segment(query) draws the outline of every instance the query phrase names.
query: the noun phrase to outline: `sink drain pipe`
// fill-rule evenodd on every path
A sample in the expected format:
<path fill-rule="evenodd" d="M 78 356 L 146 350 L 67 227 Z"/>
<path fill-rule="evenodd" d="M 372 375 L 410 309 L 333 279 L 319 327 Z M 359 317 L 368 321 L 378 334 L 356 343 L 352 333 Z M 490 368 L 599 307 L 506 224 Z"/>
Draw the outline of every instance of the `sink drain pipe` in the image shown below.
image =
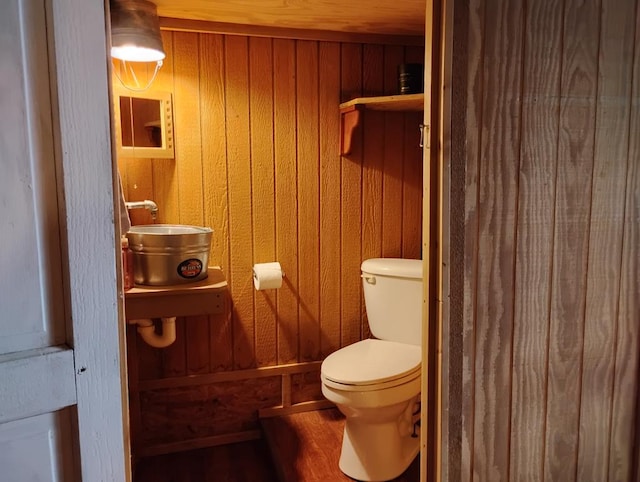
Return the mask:
<path fill-rule="evenodd" d="M 151 346 L 157 348 L 165 348 L 172 344 L 176 338 L 176 332 L 175 323 L 176 317 L 166 317 L 161 318 L 162 324 L 162 333 L 160 336 L 155 330 L 155 326 L 152 319 L 147 319 L 129 320 L 129 324 L 137 324 L 137 331 L 145 342 Z"/>

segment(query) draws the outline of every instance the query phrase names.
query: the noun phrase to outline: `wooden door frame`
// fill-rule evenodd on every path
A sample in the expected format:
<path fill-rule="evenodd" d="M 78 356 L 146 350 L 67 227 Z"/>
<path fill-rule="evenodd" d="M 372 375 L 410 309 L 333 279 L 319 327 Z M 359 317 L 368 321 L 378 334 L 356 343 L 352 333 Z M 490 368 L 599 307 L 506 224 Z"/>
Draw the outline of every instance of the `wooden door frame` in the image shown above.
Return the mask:
<path fill-rule="evenodd" d="M 426 102 L 430 100 L 432 105 L 426 105 L 424 122 L 429 128 L 425 135 L 426 142 L 423 159 L 423 253 L 428 253 L 423 259 L 423 272 L 428 273 L 424 287 L 423 332 L 423 371 L 422 384 L 421 481 L 430 481 L 448 480 L 447 465 L 448 444 L 447 391 L 448 364 L 443 359 L 443 344 L 448 343 L 449 295 L 449 238 L 451 178 L 451 85 L 453 22 L 453 0 L 426 0 L 425 58 L 425 92 L 431 94 L 424 97 Z"/>
<path fill-rule="evenodd" d="M 109 5 L 103 0 L 45 0 L 47 12 L 53 117 L 62 241 L 65 270 L 65 298 L 67 326 L 67 343 L 74 348 L 77 401 L 75 409 L 77 424 L 77 450 L 82 481 L 130 480 L 127 406 L 126 401 L 126 367 L 124 359 L 124 324 L 119 256 L 119 228 L 115 225 L 114 180 L 115 165 L 112 152 L 107 41 L 105 14 Z"/>

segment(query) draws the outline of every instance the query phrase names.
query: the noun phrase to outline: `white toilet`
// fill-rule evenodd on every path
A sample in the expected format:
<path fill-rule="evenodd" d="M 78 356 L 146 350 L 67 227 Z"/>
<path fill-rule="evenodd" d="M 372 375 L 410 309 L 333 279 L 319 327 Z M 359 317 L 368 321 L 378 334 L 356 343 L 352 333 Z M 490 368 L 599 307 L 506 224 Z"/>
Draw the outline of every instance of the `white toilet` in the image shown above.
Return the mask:
<path fill-rule="evenodd" d="M 422 312 L 422 260 L 379 258 L 365 260 L 361 266 L 367 316 L 371 332 L 377 338 L 364 340 L 345 347 L 329 355 L 321 366 L 322 392 L 327 399 L 333 402 L 346 417 L 339 467 L 347 476 L 364 481 L 385 481 L 395 478 L 405 471 L 419 451 L 419 432 L 418 428 L 420 395 Z"/>

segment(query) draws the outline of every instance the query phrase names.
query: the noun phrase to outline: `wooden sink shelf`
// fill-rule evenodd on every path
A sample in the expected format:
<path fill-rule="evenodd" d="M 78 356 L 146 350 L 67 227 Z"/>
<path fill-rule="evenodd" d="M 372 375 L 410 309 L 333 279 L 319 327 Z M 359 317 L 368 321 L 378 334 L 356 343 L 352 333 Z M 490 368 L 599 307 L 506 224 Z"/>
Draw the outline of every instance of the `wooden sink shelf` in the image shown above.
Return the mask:
<path fill-rule="evenodd" d="M 127 320 L 181 316 L 194 316 L 224 313 L 227 287 L 227 282 L 220 267 L 208 267 L 208 277 L 201 281 L 170 286 L 137 286 L 125 292 L 125 313 Z"/>
<path fill-rule="evenodd" d="M 359 124 L 361 116 L 361 111 L 365 109 L 385 111 L 424 111 L 424 93 L 418 94 L 394 95 L 388 96 L 366 97 L 356 98 L 344 103 L 340 104 L 341 123 L 340 124 L 341 131 L 340 150 L 340 155 L 346 155 L 351 152 L 353 132 Z"/>

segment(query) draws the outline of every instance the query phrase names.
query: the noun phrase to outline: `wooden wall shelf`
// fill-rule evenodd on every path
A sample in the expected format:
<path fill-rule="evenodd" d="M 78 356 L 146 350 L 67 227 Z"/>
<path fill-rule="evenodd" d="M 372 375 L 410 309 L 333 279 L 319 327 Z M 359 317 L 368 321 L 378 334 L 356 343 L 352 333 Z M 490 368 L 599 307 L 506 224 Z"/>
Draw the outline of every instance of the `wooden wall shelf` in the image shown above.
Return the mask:
<path fill-rule="evenodd" d="M 208 267 L 208 278 L 201 281 L 171 286 L 137 286 L 125 292 L 125 315 L 128 320 L 181 316 L 195 316 L 222 313 L 224 310 L 225 294 L 228 286 L 223 273 L 219 267 Z"/>
<path fill-rule="evenodd" d="M 351 151 L 353 133 L 360 122 L 361 115 L 361 111 L 365 109 L 384 111 L 420 111 L 424 110 L 424 93 L 415 94 L 384 96 L 356 98 L 344 103 L 340 104 L 340 109 L 341 121 L 340 126 L 341 130 L 340 149 L 340 155 L 348 155 Z"/>

